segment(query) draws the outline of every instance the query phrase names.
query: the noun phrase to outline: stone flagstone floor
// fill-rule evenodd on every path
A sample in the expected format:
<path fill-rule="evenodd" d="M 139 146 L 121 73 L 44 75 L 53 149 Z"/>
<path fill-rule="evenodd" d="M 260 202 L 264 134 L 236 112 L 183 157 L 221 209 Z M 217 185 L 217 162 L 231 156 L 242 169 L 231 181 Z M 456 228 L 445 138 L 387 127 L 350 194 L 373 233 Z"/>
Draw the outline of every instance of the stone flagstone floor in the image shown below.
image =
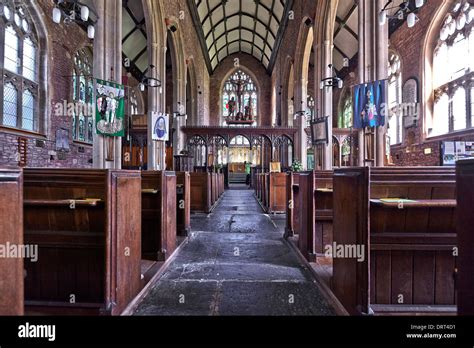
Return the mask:
<path fill-rule="evenodd" d="M 271 217 L 265 214 L 253 196 L 253 191 L 241 190 L 228 190 L 211 215 L 192 215 L 192 235 L 190 239 L 137 308 L 135 315 L 172 316 L 189 315 L 198 316 L 221 315 L 225 316 L 238 315 L 283 315 L 335 315 L 335 311 L 320 292 L 309 272 L 283 238 L 284 224 L 284 216 Z"/>

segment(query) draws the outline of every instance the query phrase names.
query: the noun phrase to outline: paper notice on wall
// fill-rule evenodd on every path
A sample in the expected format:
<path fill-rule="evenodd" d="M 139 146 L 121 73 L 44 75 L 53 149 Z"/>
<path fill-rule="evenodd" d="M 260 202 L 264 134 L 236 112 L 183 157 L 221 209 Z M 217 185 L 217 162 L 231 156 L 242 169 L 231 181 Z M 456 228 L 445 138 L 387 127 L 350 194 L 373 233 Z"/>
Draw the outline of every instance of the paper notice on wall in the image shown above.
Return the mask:
<path fill-rule="evenodd" d="M 445 147 L 444 154 L 447 155 L 455 155 L 456 153 L 456 146 L 454 142 L 447 142 L 445 143 Z"/>
<path fill-rule="evenodd" d="M 456 145 L 456 154 L 459 156 L 464 156 L 466 153 L 466 143 L 464 142 L 458 142 Z"/>
<path fill-rule="evenodd" d="M 472 142 L 466 142 L 466 154 L 471 155 L 469 156 L 474 156 L 474 143 Z"/>

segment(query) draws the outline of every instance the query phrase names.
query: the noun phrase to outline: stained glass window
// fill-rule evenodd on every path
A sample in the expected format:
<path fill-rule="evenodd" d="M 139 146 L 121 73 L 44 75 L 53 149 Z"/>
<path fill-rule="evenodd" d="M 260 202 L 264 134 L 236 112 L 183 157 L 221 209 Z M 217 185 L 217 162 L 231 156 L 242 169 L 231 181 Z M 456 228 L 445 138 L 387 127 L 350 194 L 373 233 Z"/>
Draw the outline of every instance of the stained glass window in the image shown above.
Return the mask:
<path fill-rule="evenodd" d="M 93 131 L 91 130 L 93 113 L 93 90 L 92 67 L 91 63 L 92 59 L 92 54 L 87 47 L 76 52 L 74 59 L 74 71 L 72 81 L 72 100 L 76 107 L 76 112 L 71 116 L 75 119 L 72 123 L 73 140 L 89 143 L 93 143 Z"/>
<path fill-rule="evenodd" d="M 7 83 L 4 87 L 4 92 L 3 109 L 4 113 L 3 118 L 3 125 L 11 127 L 17 127 L 18 114 L 17 113 L 17 108 L 18 92 L 15 86 L 11 83 Z"/>
<path fill-rule="evenodd" d="M 353 108 L 352 99 L 350 95 L 348 95 L 345 100 L 343 106 L 342 113 L 339 120 L 339 128 L 351 128 L 353 125 Z"/>
<path fill-rule="evenodd" d="M 256 85 L 250 76 L 241 70 L 238 70 L 230 76 L 224 85 L 222 93 L 222 107 L 223 125 L 226 125 L 240 122 L 250 125 L 256 125 L 258 116 L 258 90 Z"/>
<path fill-rule="evenodd" d="M 0 94 L 3 98 L 3 103 L 0 103 L 4 109 L 0 113 L 0 124 L 4 126 L 35 132 L 39 131 L 37 99 L 39 86 L 37 85 L 38 61 L 38 48 L 37 39 L 33 25 L 31 25 L 27 11 L 13 1 L 3 1 L 3 15 L 0 19 L 0 30 L 4 31 L 0 37 L 4 39 L 2 45 L 4 49 L 3 64 L 2 74 L 4 83 Z"/>

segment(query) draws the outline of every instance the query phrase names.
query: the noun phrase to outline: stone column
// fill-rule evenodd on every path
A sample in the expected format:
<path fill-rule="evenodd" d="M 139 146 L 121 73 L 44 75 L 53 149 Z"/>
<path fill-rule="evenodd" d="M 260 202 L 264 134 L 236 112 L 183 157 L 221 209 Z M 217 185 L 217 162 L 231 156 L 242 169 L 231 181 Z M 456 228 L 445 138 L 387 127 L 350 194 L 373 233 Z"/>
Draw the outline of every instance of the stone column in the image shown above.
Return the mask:
<path fill-rule="evenodd" d="M 122 83 L 122 0 L 108 1 L 98 0 L 94 0 L 94 5 L 99 18 L 95 27 L 96 33 L 94 43 L 93 62 L 94 60 L 93 73 L 95 78 Z M 121 169 L 122 165 L 122 138 L 118 137 L 113 139 L 113 161 L 106 161 L 107 147 L 107 138 L 99 135 L 94 132 L 93 143 L 93 167 L 99 169 Z"/>
<path fill-rule="evenodd" d="M 321 109 L 322 113 L 319 117 L 328 117 L 328 142 L 326 146 L 324 146 L 323 153 L 323 170 L 333 170 L 333 88 L 325 88 L 322 92 L 322 96 L 321 101 L 322 105 Z M 333 44 L 332 40 L 325 40 L 322 54 L 323 58 L 323 62 L 322 71 L 325 72 L 322 78 L 333 77 L 333 70 L 328 66 L 332 64 L 333 54 Z M 314 83 L 318 83 L 317 79 Z M 320 85 L 316 87 L 320 89 Z"/>
<path fill-rule="evenodd" d="M 306 120 L 304 115 L 299 114 L 293 122 L 298 129 L 295 140 L 295 150 L 296 159 L 302 163 L 304 170 L 308 169 L 307 168 L 307 142 L 305 129 L 306 127 Z M 294 107 L 295 108 L 294 113 L 306 110 L 307 106 L 307 80 L 304 76 L 300 78 L 299 77 L 295 86 Z M 294 118 L 294 114 L 288 116 Z"/>
<path fill-rule="evenodd" d="M 163 77 L 164 75 L 162 67 L 165 65 L 163 60 L 166 56 L 166 47 L 162 47 L 158 42 L 153 42 L 149 47 L 149 59 L 151 63 L 156 68 L 148 72 L 148 74 L 155 78 L 159 79 L 162 83 L 162 87 L 156 88 L 148 88 L 148 140 L 147 144 L 148 154 L 148 170 L 164 170 L 165 156 L 165 147 L 162 142 L 152 141 L 153 125 L 152 118 L 154 112 L 160 113 L 164 112 L 165 85 L 166 81 Z"/>
<path fill-rule="evenodd" d="M 386 2 L 385 0 L 359 0 L 359 79 L 361 84 L 378 80 L 382 80 L 388 78 L 388 47 L 389 43 L 388 30 L 388 22 L 384 25 L 379 25 L 378 15 L 383 8 Z M 387 130 L 387 125 L 380 127 L 376 130 L 375 139 L 375 166 L 384 166 L 385 162 L 385 137 Z M 364 166 L 365 154 L 365 140 L 364 133 L 362 130 L 359 134 L 359 165 Z M 386 124 L 389 119 L 386 118 Z"/>

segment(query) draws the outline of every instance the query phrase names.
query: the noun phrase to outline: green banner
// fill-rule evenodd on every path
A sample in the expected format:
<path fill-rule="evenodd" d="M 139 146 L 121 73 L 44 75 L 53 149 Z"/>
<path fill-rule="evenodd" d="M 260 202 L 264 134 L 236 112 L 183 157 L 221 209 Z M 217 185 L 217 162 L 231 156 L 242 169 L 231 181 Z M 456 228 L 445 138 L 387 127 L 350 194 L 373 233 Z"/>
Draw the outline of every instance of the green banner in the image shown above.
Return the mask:
<path fill-rule="evenodd" d="M 123 85 L 97 79 L 95 84 L 96 88 L 96 131 L 99 135 L 114 137 L 123 137 L 125 134 L 124 120 L 125 110 L 125 90 Z"/>

